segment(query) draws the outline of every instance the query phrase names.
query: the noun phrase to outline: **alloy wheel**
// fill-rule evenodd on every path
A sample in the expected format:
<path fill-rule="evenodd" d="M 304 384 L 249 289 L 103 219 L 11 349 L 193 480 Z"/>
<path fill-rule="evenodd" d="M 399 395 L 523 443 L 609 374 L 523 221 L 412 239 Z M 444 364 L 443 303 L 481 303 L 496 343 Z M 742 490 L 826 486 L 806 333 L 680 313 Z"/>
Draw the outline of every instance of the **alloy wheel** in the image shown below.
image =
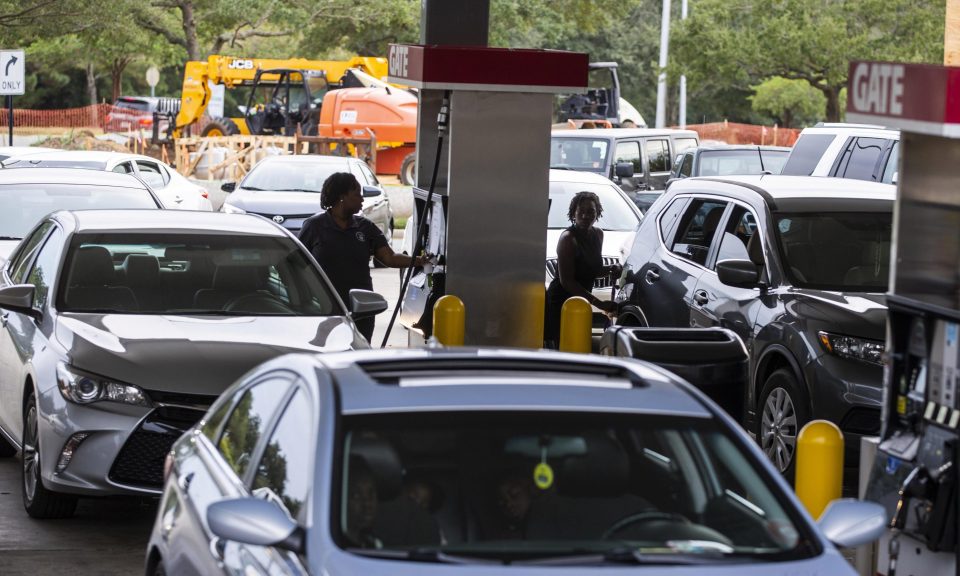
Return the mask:
<path fill-rule="evenodd" d="M 770 460 L 775 464 L 780 472 L 785 472 L 790 465 L 796 451 L 797 427 L 797 416 L 793 402 L 787 390 L 778 387 L 773 389 L 767 397 L 762 413 L 761 432 L 761 447 Z"/>
<path fill-rule="evenodd" d="M 37 410 L 35 405 L 31 403 L 25 416 L 24 437 L 23 442 L 22 455 L 24 494 L 28 501 L 34 501 L 36 494 L 37 485 L 40 480 L 40 465 L 38 447 L 38 433 Z"/>

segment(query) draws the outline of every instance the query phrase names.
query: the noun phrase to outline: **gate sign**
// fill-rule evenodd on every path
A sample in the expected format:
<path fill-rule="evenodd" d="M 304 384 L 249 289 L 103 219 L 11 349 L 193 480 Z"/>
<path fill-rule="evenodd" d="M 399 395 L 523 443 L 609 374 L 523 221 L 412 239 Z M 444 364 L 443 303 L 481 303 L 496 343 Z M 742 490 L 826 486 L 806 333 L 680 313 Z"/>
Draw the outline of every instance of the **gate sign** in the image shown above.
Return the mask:
<path fill-rule="evenodd" d="M 25 59 L 23 50 L 0 50 L 0 95 L 23 95 L 25 92 Z"/>
<path fill-rule="evenodd" d="M 935 65 L 862 61 L 851 61 L 848 78 L 846 120 L 850 122 L 878 124 L 911 132 L 946 137 L 960 137 L 960 67 L 947 67 Z"/>

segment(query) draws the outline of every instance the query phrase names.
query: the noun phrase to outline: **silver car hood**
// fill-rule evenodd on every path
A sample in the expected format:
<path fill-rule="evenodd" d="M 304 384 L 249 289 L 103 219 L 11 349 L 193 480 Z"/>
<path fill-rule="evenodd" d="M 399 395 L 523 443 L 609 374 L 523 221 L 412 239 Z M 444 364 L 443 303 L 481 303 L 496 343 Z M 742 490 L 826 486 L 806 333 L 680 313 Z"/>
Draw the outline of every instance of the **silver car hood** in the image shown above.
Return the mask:
<path fill-rule="evenodd" d="M 136 385 L 144 389 L 186 394 L 217 395 L 246 372 L 264 361 L 289 352 L 328 352 L 370 347 L 345 317 L 205 317 L 195 316 L 65 313 L 58 318 L 55 337 L 64 346 L 72 367 L 114 380 Z"/>

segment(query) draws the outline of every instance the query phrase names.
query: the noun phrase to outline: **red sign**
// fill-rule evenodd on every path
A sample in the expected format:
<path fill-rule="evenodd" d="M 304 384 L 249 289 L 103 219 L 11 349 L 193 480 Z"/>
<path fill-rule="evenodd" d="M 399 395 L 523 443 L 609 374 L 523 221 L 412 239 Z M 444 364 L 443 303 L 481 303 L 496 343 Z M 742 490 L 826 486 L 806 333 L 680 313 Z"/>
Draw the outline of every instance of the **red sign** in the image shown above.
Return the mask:
<path fill-rule="evenodd" d="M 933 65 L 882 62 L 854 61 L 850 64 L 848 80 L 846 119 L 851 122 L 875 123 L 908 131 L 943 136 L 960 137 L 960 67 L 948 67 Z"/>
<path fill-rule="evenodd" d="M 583 92 L 588 85 L 588 54 L 558 51 L 472 47 L 408 45 L 391 44 L 388 53 L 388 81 L 429 89 L 456 89 L 486 91 L 529 92 Z"/>

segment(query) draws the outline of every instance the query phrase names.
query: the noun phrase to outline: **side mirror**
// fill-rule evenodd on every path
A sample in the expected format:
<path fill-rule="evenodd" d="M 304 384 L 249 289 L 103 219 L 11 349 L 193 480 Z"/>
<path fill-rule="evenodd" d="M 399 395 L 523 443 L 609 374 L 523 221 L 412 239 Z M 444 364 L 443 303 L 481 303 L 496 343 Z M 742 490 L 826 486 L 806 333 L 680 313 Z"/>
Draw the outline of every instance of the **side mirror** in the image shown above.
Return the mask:
<path fill-rule="evenodd" d="M 362 187 L 362 194 L 363 198 L 380 196 L 383 193 L 381 189 L 375 186 L 366 185 Z"/>
<path fill-rule="evenodd" d="M 759 271 L 757 265 L 748 260 L 722 260 L 716 263 L 716 270 L 719 280 L 724 284 L 736 287 L 747 288 L 756 288 L 759 282 Z"/>
<path fill-rule="evenodd" d="M 226 182 L 221 185 L 221 190 L 228 193 L 233 192 L 236 188 L 237 183 L 235 182 Z"/>
<path fill-rule="evenodd" d="M 635 174 L 633 164 L 630 162 L 622 162 L 616 164 L 615 169 L 615 175 L 619 178 L 631 177 Z"/>
<path fill-rule="evenodd" d="M 275 546 L 298 553 L 303 553 L 304 549 L 303 531 L 288 514 L 273 502 L 250 497 L 218 501 L 210 505 L 207 510 L 207 521 L 211 531 L 220 539 L 257 546 Z"/>
<path fill-rule="evenodd" d="M 354 319 L 359 319 L 374 316 L 384 311 L 388 308 L 388 304 L 385 298 L 379 294 L 371 291 L 359 289 L 352 289 L 349 293 L 349 306 L 351 314 Z"/>
<path fill-rule="evenodd" d="M 878 540 L 886 529 L 888 523 L 885 508 L 879 504 L 851 499 L 839 499 L 830 503 L 824 511 L 818 521 L 818 526 L 828 540 L 836 546 L 843 548 L 854 548 Z"/>
<path fill-rule="evenodd" d="M 34 317 L 39 317 L 39 312 L 32 307 L 35 291 L 35 285 L 23 284 L 0 288 L 0 308 L 14 312 L 25 314 Z"/>

